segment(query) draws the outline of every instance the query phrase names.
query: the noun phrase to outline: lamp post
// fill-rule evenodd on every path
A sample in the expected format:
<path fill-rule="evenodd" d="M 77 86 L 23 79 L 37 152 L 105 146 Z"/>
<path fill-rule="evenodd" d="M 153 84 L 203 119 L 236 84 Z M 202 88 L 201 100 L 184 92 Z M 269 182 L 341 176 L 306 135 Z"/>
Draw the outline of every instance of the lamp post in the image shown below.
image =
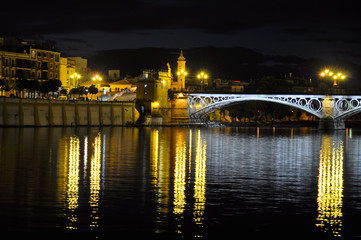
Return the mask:
<path fill-rule="evenodd" d="M 178 77 L 178 81 L 180 81 L 180 90 L 183 91 L 181 90 L 185 89 L 185 77 L 186 77 L 188 73 L 186 71 L 182 69 L 182 70 L 177 72 Z"/>
<path fill-rule="evenodd" d="M 98 94 L 100 91 L 100 100 L 102 100 L 102 94 L 100 90 L 100 82 L 102 81 L 102 77 L 100 77 L 97 73 L 92 79 L 92 81 L 98 82 L 96 83 L 98 90 Z"/>
<path fill-rule="evenodd" d="M 340 80 L 344 80 L 346 77 L 343 73 L 339 72 L 337 74 L 332 71 L 333 70 L 326 69 L 320 73 L 321 78 L 323 78 L 327 80 L 332 80 L 333 82 L 333 87 L 337 87 L 339 85 L 338 82 Z"/>
<path fill-rule="evenodd" d="M 208 78 L 208 75 L 203 72 L 201 72 L 201 73 L 197 75 L 197 78 L 201 80 L 201 90 L 203 90 L 203 84 L 204 80 Z"/>
<path fill-rule="evenodd" d="M 81 77 L 81 75 L 75 72 L 73 72 L 75 73 L 70 76 L 72 80 L 74 86 L 77 87 L 79 86 L 79 80 Z M 76 85 L 75 83 L 76 81 Z"/>

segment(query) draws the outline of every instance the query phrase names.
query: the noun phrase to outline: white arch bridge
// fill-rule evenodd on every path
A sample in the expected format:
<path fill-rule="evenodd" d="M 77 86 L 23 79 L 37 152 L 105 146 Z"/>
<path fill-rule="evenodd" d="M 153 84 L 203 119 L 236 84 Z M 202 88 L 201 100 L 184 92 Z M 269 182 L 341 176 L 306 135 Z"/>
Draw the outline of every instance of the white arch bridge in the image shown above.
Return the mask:
<path fill-rule="evenodd" d="M 188 115 L 191 122 L 200 122 L 204 120 L 208 114 L 222 108 L 242 102 L 251 101 L 261 101 L 272 102 L 286 105 L 303 110 L 314 115 L 320 119 L 320 128 L 339 129 L 345 128 L 344 119 L 361 112 L 361 96 L 343 95 L 294 95 L 272 94 L 212 94 L 199 93 L 195 94 L 188 94 Z"/>

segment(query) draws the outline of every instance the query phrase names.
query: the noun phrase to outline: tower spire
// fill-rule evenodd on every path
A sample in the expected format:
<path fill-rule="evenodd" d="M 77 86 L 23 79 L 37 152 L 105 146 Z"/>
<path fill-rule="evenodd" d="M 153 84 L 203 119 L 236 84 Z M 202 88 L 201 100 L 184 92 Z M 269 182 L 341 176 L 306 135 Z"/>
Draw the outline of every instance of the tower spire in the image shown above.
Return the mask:
<path fill-rule="evenodd" d="M 178 61 L 184 61 L 185 59 L 184 55 L 183 57 L 183 52 L 181 49 L 180 55 L 178 59 Z"/>

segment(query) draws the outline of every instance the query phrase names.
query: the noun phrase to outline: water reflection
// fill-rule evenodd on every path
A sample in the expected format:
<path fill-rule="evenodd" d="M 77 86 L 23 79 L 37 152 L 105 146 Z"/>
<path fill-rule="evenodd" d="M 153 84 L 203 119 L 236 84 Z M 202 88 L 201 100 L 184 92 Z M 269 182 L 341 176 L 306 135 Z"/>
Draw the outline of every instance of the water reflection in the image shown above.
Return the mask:
<path fill-rule="evenodd" d="M 81 148 L 81 141 L 77 135 L 65 136 L 59 141 L 59 179 L 58 177 L 59 186 L 64 186 L 59 188 L 59 200 L 65 202 L 66 204 L 64 213 L 66 221 L 65 228 L 69 230 L 75 230 L 79 229 L 78 219 L 79 217 L 79 189 L 82 188 L 80 178 L 81 178 L 80 174 L 81 166 L 83 166 L 84 175 L 83 176 L 85 184 L 89 181 L 88 187 L 89 191 L 90 221 L 89 228 L 92 230 L 96 229 L 99 225 L 99 206 L 101 186 L 102 176 L 102 136 L 99 132 L 98 135 L 94 137 L 90 146 L 88 146 L 88 137 L 84 138 L 83 148 Z M 91 151 L 90 170 L 89 180 L 87 179 L 88 159 L 88 151 Z M 65 200 L 61 200 L 61 196 L 65 196 Z M 83 158 L 83 163 L 79 160 Z"/>
<path fill-rule="evenodd" d="M 322 144 L 320 152 L 320 158 L 318 182 L 318 198 L 317 196 L 318 208 L 317 224 L 321 229 L 321 230 L 334 236 L 335 237 L 341 237 L 342 225 L 343 186 L 343 171 L 344 149 L 344 143 L 338 135 L 333 136 L 325 135 L 322 139 Z"/>
<path fill-rule="evenodd" d="M 99 133 L 97 137 L 95 137 L 93 145 L 93 154 L 91 159 L 90 178 L 90 193 L 89 204 L 92 209 L 91 212 L 91 218 L 90 229 L 92 230 L 97 228 L 98 226 L 98 222 L 99 218 L 98 214 L 99 210 L 99 205 L 101 185 L 101 170 L 102 166 L 101 157 L 102 153 L 101 149 L 102 143 L 101 138 L 101 134 Z"/>
<path fill-rule="evenodd" d="M 194 211 L 194 222 L 201 225 L 203 222 L 203 216 L 205 208 L 206 196 L 205 198 L 206 188 L 206 142 L 205 138 L 202 142 L 200 129 L 197 132 L 196 150 L 195 167 L 195 172 L 194 195 L 195 200 Z"/>
<path fill-rule="evenodd" d="M 179 215 L 183 213 L 186 202 L 185 187 L 186 189 L 186 142 L 184 142 L 180 139 L 179 138 L 180 141 L 176 143 L 175 167 L 174 172 L 174 211 L 173 209 L 174 214 Z"/>
<path fill-rule="evenodd" d="M 0 199 L 0 229 L 10 229 L 15 232 L 20 229 L 24 232 L 42 230 L 62 232 L 71 235 L 81 233 L 103 237 L 104 233 L 116 232 L 126 235 L 130 233 L 145 239 L 156 238 L 173 239 L 178 238 L 191 239 L 195 237 L 222 237 L 230 228 L 242 232 L 273 234 L 277 231 L 296 235 L 301 234 L 300 229 L 309 229 L 304 235 L 318 234 L 335 237 L 358 236 L 360 231 L 356 226 L 361 209 L 360 199 L 361 193 L 360 175 L 361 137 L 360 131 L 337 132 L 332 136 L 308 129 L 270 128 L 163 128 L 48 128 L 0 129 L 0 188 L 2 192 Z M 342 164 L 347 158 L 347 165 Z"/>
<path fill-rule="evenodd" d="M 189 211 L 191 211 L 192 219 L 193 223 L 201 229 L 203 224 L 206 198 L 205 196 L 206 190 L 206 140 L 203 138 L 200 130 L 184 129 L 177 129 L 177 134 L 170 135 L 166 132 L 153 128 L 150 132 L 150 171 L 151 181 L 155 190 L 158 207 L 158 221 L 167 221 L 167 216 L 172 213 L 176 222 L 176 227 L 175 232 L 183 237 L 184 233 L 183 230 L 185 222 L 189 222 Z M 194 236 L 201 237 L 201 235 L 198 231 Z M 190 198 L 190 192 L 194 192 L 193 198 Z M 174 189 L 169 189 L 172 183 Z M 169 202 L 170 198 L 173 201 Z"/>
<path fill-rule="evenodd" d="M 77 229 L 76 225 L 77 219 L 76 209 L 78 208 L 79 188 L 79 167 L 80 147 L 80 143 L 79 138 L 75 136 L 71 136 L 69 140 L 69 151 L 66 150 L 64 151 L 69 153 L 68 159 L 67 188 L 66 192 L 67 194 L 67 207 L 69 211 L 67 218 L 68 218 L 68 223 L 66 228 L 71 229 Z"/>

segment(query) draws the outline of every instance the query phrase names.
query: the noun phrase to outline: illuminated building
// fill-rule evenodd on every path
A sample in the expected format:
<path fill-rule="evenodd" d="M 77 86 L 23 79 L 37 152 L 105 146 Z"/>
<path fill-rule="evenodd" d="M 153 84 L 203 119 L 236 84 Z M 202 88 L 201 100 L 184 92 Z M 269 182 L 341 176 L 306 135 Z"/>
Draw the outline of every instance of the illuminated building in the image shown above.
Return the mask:
<path fill-rule="evenodd" d="M 68 58 L 65 58 L 61 57 L 60 66 L 60 79 L 62 83 L 62 87 L 67 88 L 73 87 L 75 86 L 73 81 L 72 80 L 71 76 L 75 73 L 75 62 L 72 60 Z"/>
<path fill-rule="evenodd" d="M 15 81 L 20 79 L 41 81 L 50 80 L 60 80 L 60 75 L 59 71 L 60 67 L 60 53 L 52 45 L 24 41 L 14 38 L 0 38 L 0 79 L 4 79 L 10 87 Z"/>
<path fill-rule="evenodd" d="M 157 115 L 160 108 L 168 108 L 168 91 L 172 77 L 170 65 L 167 63 L 168 71 L 161 71 L 157 72 L 144 70 L 142 75 L 140 79 L 138 79 L 137 86 L 136 96 L 137 100 L 137 105 L 138 111 L 142 114 L 146 114 Z"/>
<path fill-rule="evenodd" d="M 177 65 L 178 63 L 177 70 L 177 77 L 173 79 L 171 86 L 171 89 L 175 91 L 181 91 L 185 89 L 185 80 L 188 73 L 187 74 L 186 67 L 185 68 L 186 64 L 185 58 L 183 55 L 183 50 L 182 52 L 181 50 L 180 55 L 178 58 Z"/>
<path fill-rule="evenodd" d="M 88 74 L 87 59 L 80 57 L 70 57 L 67 59 L 71 59 L 69 60 L 74 61 L 75 68 L 75 72 L 76 72 L 82 76 L 87 76 Z"/>

